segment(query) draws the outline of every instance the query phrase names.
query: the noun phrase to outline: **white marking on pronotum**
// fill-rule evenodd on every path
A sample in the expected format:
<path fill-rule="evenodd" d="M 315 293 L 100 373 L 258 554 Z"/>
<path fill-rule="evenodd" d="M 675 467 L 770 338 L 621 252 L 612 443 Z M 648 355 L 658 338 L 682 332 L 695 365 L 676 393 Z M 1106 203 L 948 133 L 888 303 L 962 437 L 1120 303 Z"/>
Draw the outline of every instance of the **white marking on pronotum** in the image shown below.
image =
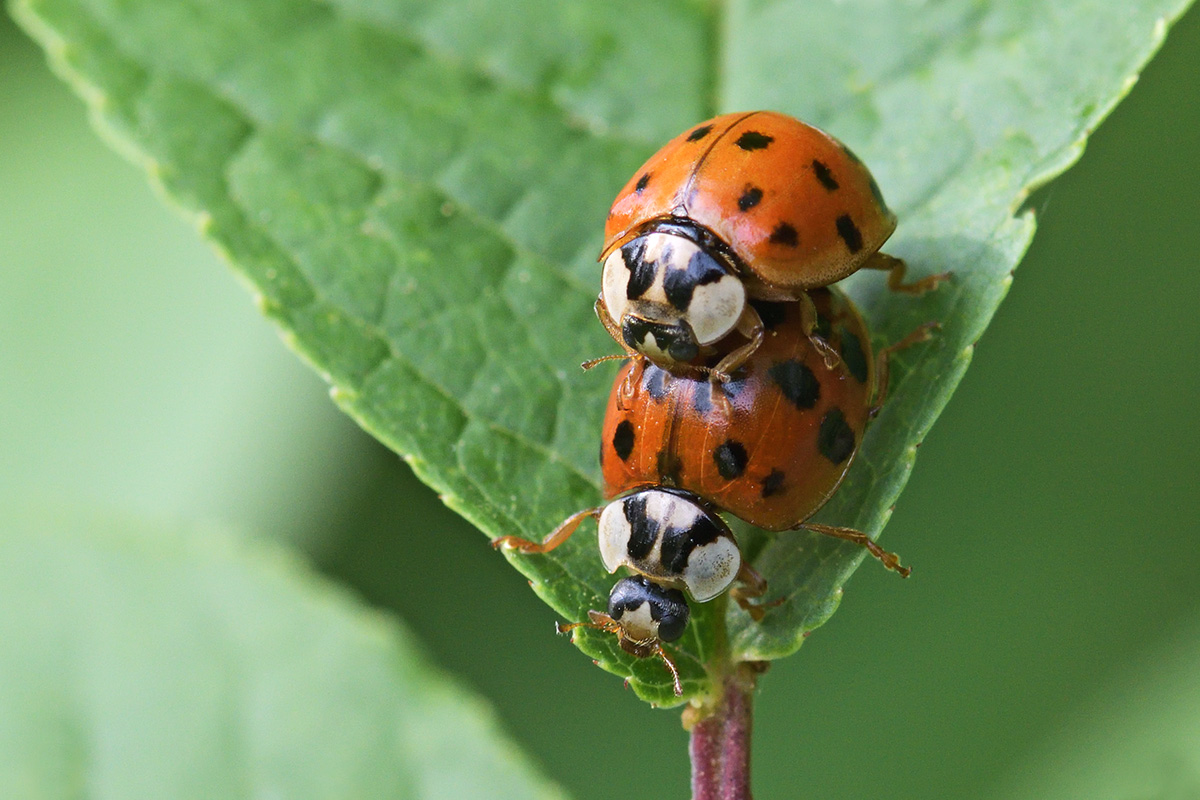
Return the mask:
<path fill-rule="evenodd" d="M 603 564 L 609 573 L 613 573 L 628 560 L 628 544 L 632 531 L 631 526 L 624 513 L 624 500 L 619 500 L 608 504 L 602 512 L 598 522 L 598 542 Z"/>
<path fill-rule="evenodd" d="M 729 537 L 723 535 L 711 543 L 695 548 L 691 553 L 683 572 L 683 581 L 696 602 L 705 602 L 723 593 L 735 580 L 741 565 L 740 551 L 736 543 Z"/>
<path fill-rule="evenodd" d="M 698 286 L 694 289 L 693 298 L 685 317 L 692 329 L 699 344 L 706 345 L 718 341 L 734 329 L 745 307 L 746 298 L 744 284 L 734 276 L 726 275 L 714 283 Z"/>
<path fill-rule="evenodd" d="M 619 325 L 627 309 L 627 287 L 632 274 L 624 260 L 621 248 L 617 248 L 612 251 L 605 261 L 602 275 L 602 297 L 612 319 Z"/>

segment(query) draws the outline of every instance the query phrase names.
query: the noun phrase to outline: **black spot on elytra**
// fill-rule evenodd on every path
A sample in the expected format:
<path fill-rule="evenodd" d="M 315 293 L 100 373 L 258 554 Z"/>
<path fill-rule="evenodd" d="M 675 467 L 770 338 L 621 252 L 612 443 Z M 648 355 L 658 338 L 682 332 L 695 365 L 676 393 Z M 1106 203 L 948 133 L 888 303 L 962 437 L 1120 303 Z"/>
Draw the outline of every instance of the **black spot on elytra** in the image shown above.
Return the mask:
<path fill-rule="evenodd" d="M 861 233 L 849 215 L 843 214 L 837 218 L 836 223 L 837 232 L 844 242 L 851 253 L 856 253 L 861 249 L 863 244 Z"/>
<path fill-rule="evenodd" d="M 685 568 L 692 552 L 695 548 L 712 543 L 720 536 L 722 530 L 705 514 L 696 518 L 690 527 L 683 529 L 668 528 L 663 534 L 660 550 L 660 562 L 669 575 L 680 575 Z"/>
<path fill-rule="evenodd" d="M 826 190 L 832 192 L 838 189 L 839 185 L 829 168 L 823 163 L 814 159 L 812 162 L 812 167 L 814 174 L 818 180 Z"/>
<path fill-rule="evenodd" d="M 771 233 L 769 239 L 770 243 L 780 245 L 791 247 L 796 247 L 799 243 L 798 235 L 796 229 L 786 222 L 780 222 Z"/>
<path fill-rule="evenodd" d="M 702 250 L 697 250 L 691 257 L 685 269 L 668 269 L 663 280 L 663 289 L 670 304 L 680 311 L 686 311 L 690 304 L 696 287 L 718 282 L 727 272 L 710 256 Z"/>
<path fill-rule="evenodd" d="M 694 409 L 698 414 L 703 415 L 707 414 L 713 407 L 712 400 L 712 384 L 704 379 L 700 381 L 692 381 L 691 384 L 693 390 L 692 397 L 692 404 Z"/>
<path fill-rule="evenodd" d="M 783 486 L 785 474 L 780 469 L 773 469 L 761 482 L 762 489 L 761 495 L 764 499 L 778 494 L 783 490 Z"/>
<path fill-rule="evenodd" d="M 659 483 L 666 486 L 677 486 L 681 481 L 682 461 L 676 454 L 667 450 L 658 452 L 656 459 L 656 469 L 659 476 Z"/>
<path fill-rule="evenodd" d="M 631 529 L 630 537 L 627 544 L 627 553 L 630 558 L 636 561 L 642 560 L 651 552 L 660 532 L 660 521 L 649 517 L 647 513 L 647 497 L 643 492 L 626 498 L 623 502 L 623 513 Z"/>
<path fill-rule="evenodd" d="M 866 356 L 860 339 L 852 332 L 844 328 L 840 330 L 840 352 L 842 359 L 851 375 L 860 383 L 865 383 L 868 376 L 868 368 Z"/>
<path fill-rule="evenodd" d="M 668 390 L 666 384 L 668 376 L 665 370 L 651 364 L 646 364 L 644 371 L 644 388 L 651 397 L 656 400 L 661 400 L 666 397 Z"/>
<path fill-rule="evenodd" d="M 788 304 L 780 302 L 771 302 L 758 300 L 754 300 L 750 303 L 758 313 L 766 330 L 772 329 L 787 319 Z"/>
<path fill-rule="evenodd" d="M 710 133 L 712 129 L 712 125 L 705 125 L 693 130 L 688 136 L 686 140 L 688 142 L 693 142 L 701 140 Z"/>
<path fill-rule="evenodd" d="M 746 151 L 751 151 L 768 147 L 770 143 L 774 141 L 773 137 L 756 131 L 747 131 L 738 138 L 735 143 L 738 147 Z"/>
<path fill-rule="evenodd" d="M 635 192 L 640 194 L 645 189 L 649 182 L 650 177 L 650 173 L 648 172 L 642 174 L 635 186 Z"/>
<path fill-rule="evenodd" d="M 739 442 L 732 440 L 728 440 L 713 450 L 713 458 L 719 473 L 725 480 L 732 480 L 742 476 L 748 461 L 748 455 L 744 446 Z"/>
<path fill-rule="evenodd" d="M 613 447 L 618 456 L 624 461 L 628 459 L 633 449 L 635 441 L 635 436 L 634 427 L 629 420 L 623 420 L 616 427 L 612 440 Z"/>
<path fill-rule="evenodd" d="M 622 259 L 630 273 L 626 289 L 626 296 L 630 299 L 636 299 L 642 296 L 654 282 L 655 272 L 653 265 L 648 263 L 645 258 L 646 242 L 644 238 L 639 238 L 621 248 Z"/>
<path fill-rule="evenodd" d="M 748 185 L 738 200 L 737 204 L 740 211 L 745 212 L 757 205 L 761 200 L 763 196 L 763 192 L 760 188 Z"/>
<path fill-rule="evenodd" d="M 768 374 L 776 383 L 785 397 L 801 410 L 811 409 L 815 406 L 820 396 L 820 383 L 810 368 L 801 361 L 793 359 L 777 363 L 768 370 Z"/>
<path fill-rule="evenodd" d="M 869 184 L 869 188 L 874 199 L 884 214 L 890 213 L 883 197 L 880 189 L 874 178 L 868 174 Z M 841 144 L 842 151 L 856 164 L 863 165 L 861 159 L 849 148 L 845 145 Z"/>
<path fill-rule="evenodd" d="M 855 434 L 846 421 L 841 409 L 833 408 L 822 419 L 818 433 L 817 444 L 819 452 L 832 463 L 839 464 L 846 460 L 854 451 L 856 446 Z"/>

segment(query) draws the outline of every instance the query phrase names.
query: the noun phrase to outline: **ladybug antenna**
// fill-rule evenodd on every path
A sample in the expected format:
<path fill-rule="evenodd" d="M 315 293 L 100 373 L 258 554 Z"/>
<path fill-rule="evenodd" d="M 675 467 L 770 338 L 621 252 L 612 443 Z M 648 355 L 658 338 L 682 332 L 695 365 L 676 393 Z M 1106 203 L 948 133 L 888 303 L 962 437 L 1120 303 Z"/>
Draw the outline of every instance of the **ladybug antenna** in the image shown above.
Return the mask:
<path fill-rule="evenodd" d="M 616 634 L 620 640 L 625 640 L 625 632 L 620 624 L 607 615 L 599 612 L 589 611 L 589 621 L 566 623 L 555 623 L 555 629 L 558 634 L 565 635 L 578 628 L 589 628 L 606 632 Z M 650 650 L 650 654 L 656 655 L 663 661 L 671 675 L 674 694 L 678 697 L 683 695 L 681 680 L 676 664 L 659 643 L 655 642 Z"/>
<path fill-rule="evenodd" d="M 615 354 L 593 359 L 583 362 L 581 366 L 583 370 L 589 370 L 602 363 L 615 360 L 624 360 L 634 357 L 630 354 Z"/>
<path fill-rule="evenodd" d="M 662 647 L 661 644 L 656 644 L 654 648 L 654 652 L 664 663 L 670 672 L 672 677 L 674 694 L 678 697 L 682 696 L 683 692 L 679 674 L 675 663 Z"/>
<path fill-rule="evenodd" d="M 567 635 L 573 630 L 581 627 L 599 629 L 603 629 L 593 623 L 585 622 L 561 623 L 555 622 L 555 632 L 560 635 Z"/>

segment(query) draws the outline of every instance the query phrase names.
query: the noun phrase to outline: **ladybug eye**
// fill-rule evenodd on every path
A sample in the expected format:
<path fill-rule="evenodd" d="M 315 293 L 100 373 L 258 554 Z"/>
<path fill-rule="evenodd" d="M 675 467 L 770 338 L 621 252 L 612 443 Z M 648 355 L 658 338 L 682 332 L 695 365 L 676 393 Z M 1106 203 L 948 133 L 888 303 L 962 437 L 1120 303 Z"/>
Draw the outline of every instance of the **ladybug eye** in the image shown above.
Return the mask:
<path fill-rule="evenodd" d="M 699 353 L 699 346 L 692 340 L 677 340 L 670 345 L 668 349 L 668 354 L 675 360 L 681 362 L 687 362 L 696 358 Z"/>
<path fill-rule="evenodd" d="M 665 359 L 678 362 L 688 361 L 696 357 L 699 351 L 697 342 L 690 329 L 684 324 L 666 324 L 650 321 L 631 313 L 626 315 L 621 324 L 623 340 L 632 348 L 652 358 Z"/>
<path fill-rule="evenodd" d="M 681 638 L 686 627 L 690 614 L 690 610 L 686 604 L 682 604 L 680 608 L 672 608 L 663 612 L 658 624 L 658 638 L 665 642 L 672 642 Z"/>

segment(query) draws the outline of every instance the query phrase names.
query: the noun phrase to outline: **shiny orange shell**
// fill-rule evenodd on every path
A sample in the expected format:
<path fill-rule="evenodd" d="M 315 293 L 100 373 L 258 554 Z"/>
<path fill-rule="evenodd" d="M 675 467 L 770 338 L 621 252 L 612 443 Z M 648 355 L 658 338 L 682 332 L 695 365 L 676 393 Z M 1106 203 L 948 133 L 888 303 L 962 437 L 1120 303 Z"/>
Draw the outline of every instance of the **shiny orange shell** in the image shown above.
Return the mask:
<path fill-rule="evenodd" d="M 729 410 L 714 402 L 708 379 L 677 377 L 643 360 L 634 360 L 618 374 L 610 396 L 602 435 L 601 462 L 607 496 L 612 497 L 640 486 L 653 484 L 684 489 L 753 524 L 769 530 L 786 530 L 809 518 L 831 497 L 848 469 L 866 428 L 875 376 L 868 331 L 853 305 L 838 293 L 819 289 L 812 293 L 820 315 L 819 330 L 842 355 L 842 363 L 829 370 L 802 331 L 797 303 L 756 303 L 768 328 L 763 344 L 725 386 Z"/>
<path fill-rule="evenodd" d="M 869 171 L 846 146 L 822 131 L 778 112 L 758 111 L 722 115 L 695 126 L 666 144 L 639 169 L 616 197 L 606 223 L 602 261 L 611 250 L 644 231 L 651 222 L 672 217 L 689 219 L 715 233 L 741 260 L 752 296 L 772 297 L 771 289 L 799 290 L 827 285 L 856 271 L 893 233 L 896 223 Z"/>

